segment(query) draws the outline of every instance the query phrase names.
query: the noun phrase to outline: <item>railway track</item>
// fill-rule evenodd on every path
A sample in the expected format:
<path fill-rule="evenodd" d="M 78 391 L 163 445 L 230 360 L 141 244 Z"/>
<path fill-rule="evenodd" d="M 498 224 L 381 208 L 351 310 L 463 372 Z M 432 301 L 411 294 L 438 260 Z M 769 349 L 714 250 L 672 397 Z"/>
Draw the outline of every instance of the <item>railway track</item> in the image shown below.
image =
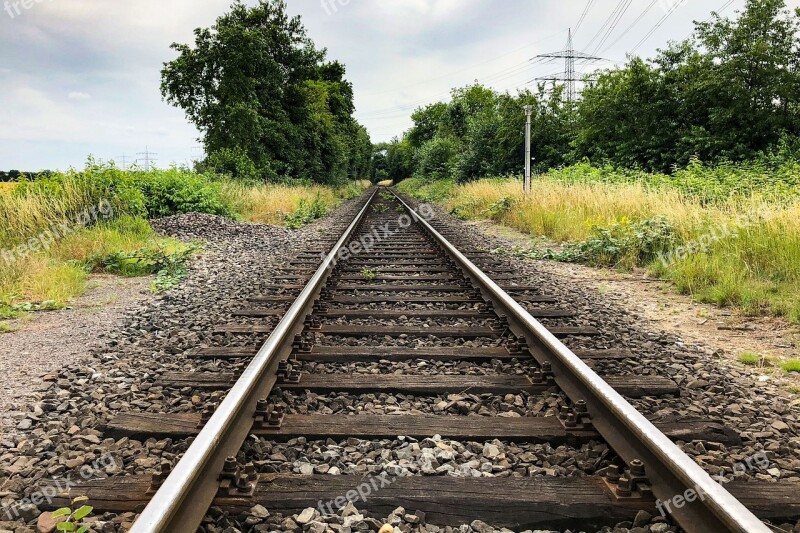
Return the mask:
<path fill-rule="evenodd" d="M 595 363 L 631 357 L 622 347 L 571 351 L 558 339 L 591 338 L 601 332 L 574 321 L 574 311 L 559 306 L 557 299 L 518 281 L 513 270 L 489 252 L 459 247 L 459 237 L 422 208 L 418 211 L 388 190 L 375 190 L 366 197 L 354 220 L 317 248 L 306 250 L 235 312 L 229 323 L 217 326 L 218 346 L 194 349 L 190 357 L 224 361 L 225 372 L 161 374 L 159 385 L 198 396 L 202 409 L 189 413 L 129 413 L 112 418 L 104 429 L 106 437 L 140 439 L 188 439 L 191 444 L 177 465 L 164 463 L 160 475 L 102 479 L 80 486 L 99 512 L 141 512 L 133 532 L 196 532 L 212 507 L 241 518 L 253 531 L 262 518 L 254 509 L 289 515 L 312 514 L 283 528 L 325 531 L 324 514 L 335 514 L 349 499 L 357 509 L 379 518 L 389 516 L 402 526 L 424 521 L 445 527 L 480 522 L 512 529 L 565 529 L 593 531 L 623 523 L 667 526 L 661 511 L 687 532 L 771 532 L 762 520 L 776 521 L 800 517 L 796 485 L 750 481 L 720 485 L 674 444 L 677 440 L 736 445 L 740 436 L 723 424 L 709 419 L 649 420 L 631 405 L 628 399 L 681 394 L 677 384 L 660 376 L 600 375 L 591 370 Z M 369 457 L 369 467 L 343 474 L 330 464 L 342 448 Z M 289 444 L 313 448 L 295 474 L 281 466 L 298 458 Z M 391 514 L 398 506 L 409 510 L 410 516 Z M 341 527 L 358 528 L 354 519 Z M 65 494 L 54 506 L 68 502 Z"/>

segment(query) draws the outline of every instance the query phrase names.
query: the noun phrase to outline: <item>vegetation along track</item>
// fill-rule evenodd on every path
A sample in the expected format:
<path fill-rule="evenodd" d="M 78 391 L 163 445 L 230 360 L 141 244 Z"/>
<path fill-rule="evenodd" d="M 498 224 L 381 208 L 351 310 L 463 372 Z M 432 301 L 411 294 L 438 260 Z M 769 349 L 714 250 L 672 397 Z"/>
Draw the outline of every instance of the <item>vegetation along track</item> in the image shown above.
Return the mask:
<path fill-rule="evenodd" d="M 202 395 L 204 412 L 176 414 L 134 413 L 115 416 L 104 430 L 111 437 L 191 439 L 191 445 L 177 465 L 163 464 L 161 475 L 120 477 L 90 482 L 72 490 L 88 496 L 98 512 L 142 511 L 134 532 L 197 531 L 212 506 L 254 527 L 267 512 L 292 515 L 313 507 L 282 528 L 325 531 L 324 517 L 349 501 L 374 517 L 390 516 L 397 526 L 424 521 L 443 526 L 482 522 L 515 530 L 550 529 L 596 530 L 622 523 L 646 522 L 666 527 L 658 512 L 665 507 L 685 531 L 771 531 L 761 520 L 795 519 L 800 513 L 795 484 L 747 480 L 720 485 L 672 442 L 696 441 L 713 445 L 736 444 L 740 436 L 722 424 L 709 419 L 648 420 L 625 399 L 680 394 L 676 384 L 663 377 L 595 374 L 593 364 L 629 357 L 622 348 L 570 351 L 558 338 L 593 337 L 599 331 L 573 324 L 573 313 L 534 286 L 522 285 L 500 258 L 484 251 L 456 248 L 461 237 L 423 208 L 415 210 L 389 190 L 370 190 L 354 220 L 319 249 L 308 249 L 283 269 L 276 284 L 264 284 L 230 324 L 218 326 L 219 346 L 195 350 L 192 357 L 248 363 L 231 373 L 167 373 L 160 378 L 164 387 Z M 368 456 L 374 467 L 344 474 L 324 461 L 344 449 L 350 453 Z M 287 449 L 286 442 L 315 449 L 299 475 L 282 473 L 281 465 L 298 457 Z M 355 511 L 345 512 L 339 531 L 357 524 L 379 527 Z M 415 398 L 413 414 L 395 414 L 395 395 Z M 261 348 L 244 342 L 270 335 Z M 401 505 L 414 515 L 397 516 L 393 511 Z M 556 449 L 545 461 L 539 452 Z M 66 494 L 54 506 L 68 502 Z"/>

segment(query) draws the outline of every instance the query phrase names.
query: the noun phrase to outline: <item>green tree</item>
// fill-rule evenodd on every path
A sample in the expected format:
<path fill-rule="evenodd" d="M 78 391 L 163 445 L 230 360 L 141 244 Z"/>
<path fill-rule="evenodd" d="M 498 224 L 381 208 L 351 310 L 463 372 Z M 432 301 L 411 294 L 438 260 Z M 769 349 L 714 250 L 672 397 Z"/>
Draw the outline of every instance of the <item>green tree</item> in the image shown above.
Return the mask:
<path fill-rule="evenodd" d="M 316 49 L 298 17 L 289 17 L 284 0 L 260 0 L 252 8 L 239 1 L 210 28 L 196 29 L 194 46 L 176 43 L 171 46 L 179 53 L 177 58 L 165 64 L 162 73 L 162 94 L 168 102 L 182 109 L 201 132 L 210 161 L 225 168 L 250 168 L 242 159 L 250 159 L 263 180 L 281 176 L 327 182 L 339 180 L 365 170 L 363 159 L 370 151 L 364 150 L 364 137 L 353 117 L 353 88 L 345 79 L 345 67 L 337 62 L 326 62 L 326 51 Z"/>

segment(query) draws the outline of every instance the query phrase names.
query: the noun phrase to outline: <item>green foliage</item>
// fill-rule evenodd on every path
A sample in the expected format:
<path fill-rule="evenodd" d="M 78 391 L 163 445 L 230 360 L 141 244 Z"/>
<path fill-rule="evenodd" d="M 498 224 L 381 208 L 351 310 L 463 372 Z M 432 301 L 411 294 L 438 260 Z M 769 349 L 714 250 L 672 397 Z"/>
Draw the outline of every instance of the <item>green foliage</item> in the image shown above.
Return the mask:
<path fill-rule="evenodd" d="M 206 171 L 207 170 L 219 174 L 224 175 L 243 180 L 257 180 L 263 178 L 272 181 L 276 181 L 277 177 L 269 167 L 264 168 L 259 172 L 255 164 L 250 158 L 246 152 L 238 147 L 233 148 L 222 148 L 210 154 L 205 161 L 200 164 L 200 171 Z"/>
<path fill-rule="evenodd" d="M 791 359 L 789 360 L 782 361 L 779 365 L 781 369 L 785 372 L 789 373 L 793 372 L 800 373 L 800 359 Z"/>
<path fill-rule="evenodd" d="M 304 199 L 300 202 L 299 208 L 295 212 L 285 216 L 284 221 L 287 227 L 294 229 L 298 229 L 323 217 L 327 214 L 327 207 L 324 201 L 318 195 L 313 201 L 309 202 Z"/>
<path fill-rule="evenodd" d="M 594 166 L 587 162 L 583 162 L 567 167 L 551 170 L 548 174 L 548 178 L 567 183 L 640 183 L 651 189 L 662 189 L 677 190 L 689 197 L 700 199 L 707 203 L 724 201 L 733 196 L 745 197 L 756 193 L 767 199 L 784 202 L 800 196 L 800 163 L 789 160 L 778 160 L 762 157 L 752 161 L 736 164 L 727 161 L 716 165 L 707 165 L 696 159 L 691 159 L 688 166 L 671 174 L 655 173 L 613 167 L 609 165 L 601 167 Z"/>
<path fill-rule="evenodd" d="M 208 159 L 206 167 L 238 178 L 272 180 L 278 176 L 305 179 L 326 183 L 370 176 L 372 148 L 367 131 L 354 120 L 353 88 L 345 78 L 345 67 L 340 63 L 326 61 L 326 51 L 316 48 L 298 17 L 289 17 L 284 0 L 260 0 L 253 6 L 238 2 L 210 28 L 196 28 L 193 44 L 172 44 L 179 56 L 163 66 L 161 92 L 169 103 L 181 108 L 202 133 Z"/>
<path fill-rule="evenodd" d="M 431 179 L 453 179 L 464 182 L 480 178 L 521 172 L 524 166 L 524 140 L 520 133 L 524 128 L 525 116 L 522 110 L 525 105 L 533 106 L 532 140 L 535 147 L 536 166 L 542 169 L 561 164 L 566 160 L 569 147 L 568 126 L 570 110 L 562 105 L 560 89 L 548 96 L 542 86 L 536 93 L 525 91 L 515 96 L 505 93 L 498 93 L 476 84 L 460 89 L 454 89 L 451 103 L 437 103 L 417 110 L 412 116 L 414 127 L 407 132 L 403 140 L 396 140 L 381 149 L 386 161 L 376 158 L 375 166 L 379 173 L 385 165 L 388 178 L 400 181 L 412 174 Z M 390 159 L 393 154 L 398 162 L 393 165 Z"/>
<path fill-rule="evenodd" d="M 172 168 L 171 170 L 142 173 L 133 177 L 134 182 L 144 196 L 147 214 L 148 218 L 157 218 L 179 214 L 195 212 L 224 216 L 228 216 L 232 214 L 229 207 L 224 204 L 220 189 L 220 184 L 209 179 L 203 175 Z"/>
<path fill-rule="evenodd" d="M 187 263 L 201 248 L 199 244 L 193 244 L 180 247 L 176 250 L 170 251 L 163 248 L 145 248 L 131 252 L 116 252 L 100 256 L 92 256 L 87 262 L 87 268 L 96 271 L 131 277 L 156 274 L 156 278 L 150 286 L 154 293 L 161 293 L 172 288 L 181 282 L 187 275 Z"/>
<path fill-rule="evenodd" d="M 74 220 L 78 214 L 86 210 L 98 210 L 98 206 L 108 204 L 107 213 L 100 213 L 90 218 L 90 223 L 121 217 L 155 218 L 192 212 L 198 212 L 226 216 L 233 214 L 221 191 L 221 182 L 214 176 L 195 173 L 186 169 L 172 168 L 165 170 L 137 170 L 123 171 L 111 165 L 96 163 L 91 157 L 83 171 L 56 172 L 24 179 L 9 197 L 0 197 L 0 211 L 16 211 L 7 218 L 13 222 L 0 230 L 0 243 L 10 243 L 19 242 L 52 225 Z M 21 219 L 26 208 L 31 212 L 29 217 L 36 222 L 32 224 L 14 223 L 14 218 Z"/>
<path fill-rule="evenodd" d="M 548 251 L 543 253 L 539 257 L 566 262 L 573 262 L 629 268 L 646 265 L 653 262 L 662 254 L 666 254 L 679 245 L 679 239 L 675 229 L 663 215 L 654 218 L 632 223 L 624 219 L 607 227 L 593 226 L 593 236 L 587 241 L 566 246 L 561 252 Z"/>
<path fill-rule="evenodd" d="M 6 319 L 19 318 L 33 312 L 50 311 L 57 311 L 65 308 L 65 306 L 53 300 L 48 300 L 43 302 L 37 303 L 27 302 L 11 304 L 4 303 L 0 303 L 0 319 Z"/>
<path fill-rule="evenodd" d="M 373 206 L 373 212 L 377 214 L 381 214 L 386 212 L 390 208 L 385 204 L 378 204 Z"/>
<path fill-rule="evenodd" d="M 451 180 L 442 180 L 429 182 L 428 180 L 421 178 L 410 178 L 398 184 L 396 188 L 400 192 L 411 195 L 425 202 L 441 202 L 448 198 L 456 186 L 455 182 Z"/>
<path fill-rule="evenodd" d="M 372 181 L 375 183 L 388 180 L 398 183 L 403 180 L 412 176 L 415 170 L 414 161 L 414 149 L 411 143 L 408 139 L 398 140 L 396 139 L 389 143 L 382 143 L 375 146 L 372 158 Z"/>
<path fill-rule="evenodd" d="M 416 157 L 419 176 L 432 180 L 444 180 L 452 177 L 456 166 L 458 145 L 455 140 L 448 138 L 437 137 L 427 142 L 417 151 Z"/>
<path fill-rule="evenodd" d="M 748 0 L 736 21 L 714 14 L 709 22 L 698 23 L 692 39 L 670 45 L 650 63 L 634 56 L 623 69 L 606 71 L 584 90 L 578 111 L 576 150 L 578 157 L 588 157 L 596 161 L 608 160 L 617 165 L 664 171 L 687 164 L 694 156 L 706 161 L 743 161 L 775 148 L 785 134 L 795 139 L 800 130 L 800 110 L 794 105 L 799 95 L 798 52 L 800 48 L 798 14 L 786 10 L 784 0 Z"/>
<path fill-rule="evenodd" d="M 361 274 L 365 280 L 369 282 L 373 281 L 377 278 L 378 274 L 377 270 L 364 266 L 361 271 Z"/>
<path fill-rule="evenodd" d="M 63 520 L 57 523 L 56 528 L 57 531 L 77 533 L 86 533 L 90 530 L 89 525 L 80 523 L 92 513 L 93 507 L 84 504 L 89 499 L 86 497 L 79 497 L 72 500 L 71 506 L 62 508 L 51 513 L 51 517 L 57 521 L 62 518 Z"/>
<path fill-rule="evenodd" d="M 666 173 L 703 161 L 718 166 L 761 158 L 769 169 L 800 158 L 800 58 L 800 12 L 787 10 L 785 0 L 748 0 L 735 21 L 715 14 L 706 22 L 698 23 L 691 39 L 669 45 L 650 60 L 632 56 L 624 67 L 600 71 L 595 81 L 588 82 L 578 103 L 566 103 L 561 85 L 548 94 L 545 85 L 514 95 L 497 93 L 479 85 L 453 90 L 451 102 L 439 102 L 417 109 L 411 117 L 415 125 L 393 146 L 408 146 L 413 152 L 413 172 L 394 174 L 386 161 L 375 161 L 380 173 L 398 181 L 412 174 L 434 179 L 446 177 L 462 182 L 498 175 L 520 174 L 524 165 L 523 106 L 532 105 L 533 170 L 541 172 L 587 159 L 597 164 Z M 436 139 L 450 141 L 455 161 L 439 156 L 429 170 L 423 166 Z"/>
<path fill-rule="evenodd" d="M 762 365 L 763 359 L 760 355 L 750 352 L 745 352 L 740 355 L 739 360 L 742 363 L 748 366 L 758 366 Z"/>

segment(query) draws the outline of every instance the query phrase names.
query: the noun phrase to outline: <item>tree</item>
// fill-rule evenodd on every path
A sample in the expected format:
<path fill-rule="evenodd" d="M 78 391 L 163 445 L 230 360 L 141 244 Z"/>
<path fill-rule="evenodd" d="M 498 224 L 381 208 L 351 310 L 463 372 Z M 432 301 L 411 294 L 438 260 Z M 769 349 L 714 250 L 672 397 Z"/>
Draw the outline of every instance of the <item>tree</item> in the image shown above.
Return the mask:
<path fill-rule="evenodd" d="M 256 6 L 249 7 L 240 1 L 233 4 L 230 12 L 220 17 L 212 28 L 196 29 L 194 46 L 176 43 L 171 46 L 180 54 L 177 58 L 165 64 L 162 73 L 162 94 L 168 102 L 183 109 L 202 134 L 209 161 L 222 160 L 227 168 L 233 166 L 226 159 L 233 156 L 236 167 L 249 168 L 241 157 L 251 160 L 262 180 L 282 176 L 326 182 L 338 180 L 366 170 L 362 160 L 370 151 L 364 150 L 364 133 L 352 117 L 354 108 L 352 87 L 345 79 L 345 67 L 337 62 L 326 62 L 326 51 L 317 49 L 308 37 L 299 17 L 288 17 L 284 0 L 260 0 Z"/>

